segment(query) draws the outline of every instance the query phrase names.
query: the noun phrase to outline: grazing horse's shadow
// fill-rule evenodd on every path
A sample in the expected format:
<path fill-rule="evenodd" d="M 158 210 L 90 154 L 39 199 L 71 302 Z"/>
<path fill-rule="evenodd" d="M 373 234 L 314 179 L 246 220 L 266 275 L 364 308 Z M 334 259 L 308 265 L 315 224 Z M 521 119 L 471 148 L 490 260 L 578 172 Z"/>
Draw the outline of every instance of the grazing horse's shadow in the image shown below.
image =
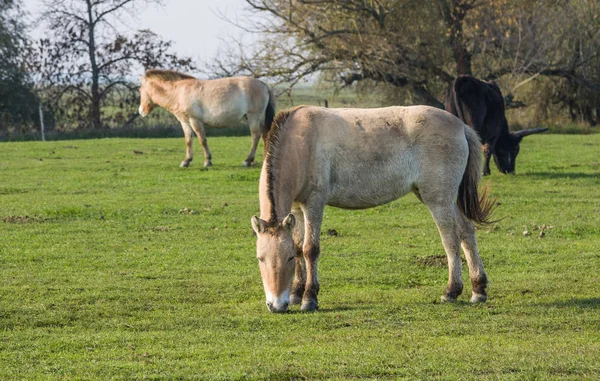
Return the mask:
<path fill-rule="evenodd" d="M 538 172 L 534 173 L 527 173 L 526 176 L 547 179 L 559 179 L 568 178 L 572 179 L 589 178 L 598 178 L 600 175 L 596 173 L 568 172 Z"/>
<path fill-rule="evenodd" d="M 364 311 L 373 309 L 372 307 L 366 306 L 357 306 L 356 307 L 350 306 L 344 306 L 329 308 L 319 308 L 315 311 L 302 311 L 298 308 L 293 308 L 288 310 L 283 314 L 310 314 L 315 312 L 322 313 L 336 313 L 348 311 Z"/>
<path fill-rule="evenodd" d="M 372 310 L 373 308 L 369 306 L 365 306 L 363 305 L 361 306 L 344 306 L 329 308 L 319 308 L 318 311 L 324 313 L 331 313 L 349 311 L 361 311 Z"/>
<path fill-rule="evenodd" d="M 548 305 L 556 307 L 572 307 L 574 306 L 579 308 L 588 309 L 600 309 L 600 298 L 573 298 L 573 299 L 557 301 L 544 303 L 539 303 L 543 305 Z"/>

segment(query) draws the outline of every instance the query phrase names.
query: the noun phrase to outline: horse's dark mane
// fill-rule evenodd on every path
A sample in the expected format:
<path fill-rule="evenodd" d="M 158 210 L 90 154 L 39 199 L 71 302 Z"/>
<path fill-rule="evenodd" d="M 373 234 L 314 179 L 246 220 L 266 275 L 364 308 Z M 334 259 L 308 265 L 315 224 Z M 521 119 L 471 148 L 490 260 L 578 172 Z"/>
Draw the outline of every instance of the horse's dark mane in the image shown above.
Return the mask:
<path fill-rule="evenodd" d="M 151 69 L 146 71 L 144 76 L 148 78 L 153 78 L 158 79 L 162 81 L 175 81 L 185 79 L 196 79 L 195 77 L 182 73 L 173 70 L 157 69 Z"/>
<path fill-rule="evenodd" d="M 283 126 L 291 114 L 303 106 L 298 106 L 291 109 L 281 111 L 276 115 L 266 136 L 265 141 L 265 160 L 267 179 L 268 196 L 271 207 L 271 214 L 268 221 L 269 225 L 274 225 L 278 222 L 275 205 L 274 183 L 275 183 L 274 163 L 280 140 L 279 139 Z"/>

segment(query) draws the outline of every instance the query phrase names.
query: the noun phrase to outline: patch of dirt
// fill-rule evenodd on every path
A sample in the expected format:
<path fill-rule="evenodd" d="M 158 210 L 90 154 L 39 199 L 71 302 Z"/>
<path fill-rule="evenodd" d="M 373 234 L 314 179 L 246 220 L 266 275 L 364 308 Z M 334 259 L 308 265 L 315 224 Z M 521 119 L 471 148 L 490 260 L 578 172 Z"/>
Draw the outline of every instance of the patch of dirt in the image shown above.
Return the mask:
<path fill-rule="evenodd" d="M 10 216 L 2 217 L 2 221 L 6 223 L 24 224 L 25 223 L 36 223 L 43 222 L 47 219 L 39 218 L 41 217 L 29 216 L 21 216 L 14 215 Z"/>
<path fill-rule="evenodd" d="M 326 234 L 328 236 L 338 236 L 339 234 L 337 230 L 335 229 L 327 229 Z"/>
<path fill-rule="evenodd" d="M 200 213 L 187 207 L 182 208 L 184 209 L 179 210 L 179 214 L 186 214 L 195 215 Z"/>
<path fill-rule="evenodd" d="M 447 265 L 447 258 L 445 254 L 441 255 L 436 255 L 417 257 L 415 261 L 417 263 L 423 266 L 432 267 L 446 267 Z"/>

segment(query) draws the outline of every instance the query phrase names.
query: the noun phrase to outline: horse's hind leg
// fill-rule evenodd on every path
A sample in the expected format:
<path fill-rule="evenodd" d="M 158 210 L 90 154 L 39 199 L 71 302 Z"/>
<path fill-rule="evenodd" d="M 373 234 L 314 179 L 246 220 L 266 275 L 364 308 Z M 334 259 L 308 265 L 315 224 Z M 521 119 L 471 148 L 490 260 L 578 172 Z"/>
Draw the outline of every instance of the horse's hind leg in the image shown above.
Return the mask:
<path fill-rule="evenodd" d="M 465 216 L 461 215 L 461 241 L 463 250 L 467 261 L 472 287 L 471 303 L 483 302 L 487 300 L 487 295 L 486 288 L 488 283 L 486 273 L 481 258 L 480 258 L 477 244 L 475 236 L 475 228 L 472 222 L 468 220 Z"/>
<path fill-rule="evenodd" d="M 193 150 L 192 145 L 193 139 L 192 134 L 193 134 L 191 126 L 185 122 L 181 122 L 182 128 L 184 133 L 186 144 L 186 155 L 185 159 L 181 162 L 180 167 L 189 167 L 190 163 L 193 159 Z"/>
<path fill-rule="evenodd" d="M 260 140 L 261 134 L 261 118 L 253 115 L 248 115 L 248 122 L 252 140 L 250 153 L 244 161 L 243 166 L 247 167 L 251 166 L 255 159 L 255 155 L 258 144 Z"/>
<path fill-rule="evenodd" d="M 463 288 L 462 275 L 462 262 L 460 256 L 460 228 L 458 218 L 458 207 L 452 202 L 440 204 L 431 204 L 424 200 L 427 205 L 438 228 L 446 254 L 447 254 L 449 273 L 449 279 L 447 287 L 442 297 L 442 301 L 455 301 L 462 292 Z"/>
<path fill-rule="evenodd" d="M 212 166 L 212 156 L 210 150 L 208 146 L 205 132 L 204 127 L 202 122 L 196 119 L 192 118 L 190 121 L 191 126 L 196 134 L 197 137 L 203 148 L 204 152 L 205 160 L 204 165 L 205 167 Z"/>

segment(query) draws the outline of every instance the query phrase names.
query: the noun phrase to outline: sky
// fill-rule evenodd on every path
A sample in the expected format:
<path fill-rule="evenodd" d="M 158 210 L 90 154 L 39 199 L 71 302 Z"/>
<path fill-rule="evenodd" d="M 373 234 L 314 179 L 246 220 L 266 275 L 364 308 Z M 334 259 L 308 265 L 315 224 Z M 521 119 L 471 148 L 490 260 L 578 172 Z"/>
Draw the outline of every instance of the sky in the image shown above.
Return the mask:
<path fill-rule="evenodd" d="M 248 13 L 244 11 L 245 0 L 163 0 L 163 6 L 149 5 L 137 15 L 138 20 L 130 26 L 132 32 L 141 29 L 149 29 L 161 36 L 165 40 L 170 40 L 174 42 L 173 48 L 176 53 L 194 58 L 199 62 L 207 62 L 211 57 L 215 57 L 219 48 L 223 43 L 220 39 L 230 37 L 236 39 L 243 37 L 245 41 L 252 41 L 252 37 L 242 31 L 221 18 L 218 14 L 221 13 L 234 20 L 246 17 Z M 24 7 L 35 17 L 39 15 L 42 0 L 23 0 Z M 35 30 L 31 32 L 36 37 L 42 36 L 43 31 Z"/>

